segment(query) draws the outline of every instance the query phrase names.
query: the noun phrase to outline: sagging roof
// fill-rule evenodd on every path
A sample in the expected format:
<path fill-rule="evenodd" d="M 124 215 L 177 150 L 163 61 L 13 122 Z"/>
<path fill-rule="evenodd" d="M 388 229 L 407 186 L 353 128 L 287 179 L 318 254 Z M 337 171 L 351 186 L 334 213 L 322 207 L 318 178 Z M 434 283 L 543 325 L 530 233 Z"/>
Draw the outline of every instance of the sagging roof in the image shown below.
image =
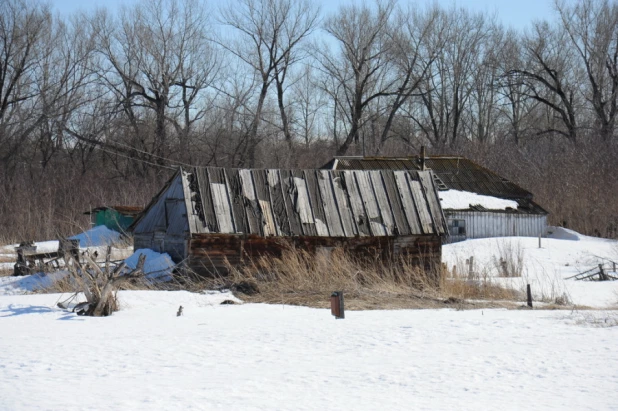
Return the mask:
<path fill-rule="evenodd" d="M 427 156 L 425 160 L 425 167 L 433 171 L 438 189 L 443 190 L 451 189 L 471 192 L 484 195 L 517 201 L 520 207 L 512 211 L 524 213 L 535 213 L 548 214 L 544 209 L 532 201 L 533 194 L 514 183 L 467 158 L 455 156 Z M 421 160 L 419 156 L 397 158 L 381 157 L 336 157 L 324 166 L 323 169 L 346 170 L 374 170 L 378 169 L 399 170 L 421 170 Z"/>
<path fill-rule="evenodd" d="M 336 171 L 326 170 L 263 170 L 208 168 L 195 168 L 187 171 L 182 171 L 186 189 L 190 192 L 190 199 L 186 199 L 191 233 L 242 233 L 266 236 L 328 236 L 333 237 L 427 235 L 447 235 L 448 231 L 437 193 L 432 172 L 411 170 Z"/>
<path fill-rule="evenodd" d="M 114 206 L 102 206 L 94 208 L 88 211 L 84 212 L 85 215 L 89 215 L 98 212 L 98 211 L 113 210 L 117 211 L 120 214 L 128 216 L 136 216 L 143 211 L 143 207 L 133 206 L 125 206 L 118 205 Z"/>

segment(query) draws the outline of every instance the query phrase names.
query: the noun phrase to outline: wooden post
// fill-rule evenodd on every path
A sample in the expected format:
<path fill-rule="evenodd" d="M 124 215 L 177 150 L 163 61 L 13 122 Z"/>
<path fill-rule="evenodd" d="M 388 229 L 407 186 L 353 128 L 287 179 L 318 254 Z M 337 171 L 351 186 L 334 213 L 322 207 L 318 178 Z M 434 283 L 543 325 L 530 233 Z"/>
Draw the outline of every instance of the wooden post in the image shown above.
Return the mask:
<path fill-rule="evenodd" d="M 608 279 L 604 271 L 602 263 L 598 265 L 599 269 L 599 277 L 600 281 L 607 281 Z"/>
<path fill-rule="evenodd" d="M 473 279 L 473 274 L 474 258 L 472 255 L 468 260 L 469 266 L 468 275 L 468 279 Z"/>
<path fill-rule="evenodd" d="M 527 303 L 528 307 L 533 308 L 532 299 L 531 288 L 530 284 L 527 284 Z"/>
<path fill-rule="evenodd" d="M 331 314 L 335 316 L 336 319 L 344 319 L 345 317 L 344 310 L 344 306 L 343 291 L 337 291 L 332 293 L 330 298 L 331 308 Z"/>
<path fill-rule="evenodd" d="M 613 262 L 613 272 L 616 273 L 616 262 Z"/>
<path fill-rule="evenodd" d="M 542 237 L 540 232 L 538 239 L 538 247 L 539 249 L 542 248 L 541 243 L 541 239 Z"/>

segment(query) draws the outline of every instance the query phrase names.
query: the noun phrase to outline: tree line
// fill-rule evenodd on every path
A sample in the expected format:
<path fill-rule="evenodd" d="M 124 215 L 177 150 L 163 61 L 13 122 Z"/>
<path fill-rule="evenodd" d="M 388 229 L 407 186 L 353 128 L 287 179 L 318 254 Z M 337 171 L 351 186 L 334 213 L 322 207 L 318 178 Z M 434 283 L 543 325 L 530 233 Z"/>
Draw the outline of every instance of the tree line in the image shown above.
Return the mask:
<path fill-rule="evenodd" d="M 79 212 L 91 206 L 114 203 L 146 204 L 176 166 L 275 167 L 317 167 L 334 155 L 414 155 L 425 145 L 431 153 L 460 154 L 473 158 L 530 189 L 550 212 L 554 223 L 566 224 L 587 233 L 614 236 L 618 212 L 614 202 L 618 188 L 614 170 L 617 157 L 616 118 L 618 111 L 618 3 L 608 0 L 555 1 L 551 20 L 531 22 L 524 32 L 506 28 L 493 16 L 460 8 L 390 0 L 344 5 L 327 14 L 310 0 L 231 0 L 221 5 L 195 0 L 142 0 L 122 9 L 55 15 L 48 4 L 35 0 L 5 0 L 0 5 L 0 225 L 7 236 L 51 236 L 77 229 Z"/>

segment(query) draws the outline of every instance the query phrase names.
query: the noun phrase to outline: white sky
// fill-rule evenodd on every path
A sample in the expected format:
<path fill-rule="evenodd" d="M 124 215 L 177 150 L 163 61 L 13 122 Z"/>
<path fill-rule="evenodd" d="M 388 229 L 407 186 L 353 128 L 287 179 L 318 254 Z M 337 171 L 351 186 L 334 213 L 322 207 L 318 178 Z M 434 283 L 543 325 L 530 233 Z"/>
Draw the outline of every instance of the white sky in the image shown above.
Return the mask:
<path fill-rule="evenodd" d="M 506 26 L 522 30 L 535 20 L 544 19 L 551 19 L 553 14 L 552 0 L 435 0 L 440 5 L 447 7 L 454 5 L 476 11 L 484 11 L 496 14 L 499 20 Z M 131 4 L 136 0 L 49 0 L 55 10 L 63 14 L 67 14 L 77 10 L 89 10 L 99 7 L 106 7 L 112 10 L 119 8 L 123 4 Z M 355 0 L 320 0 L 325 15 L 335 11 L 342 4 L 349 4 Z M 207 4 L 215 7 L 220 1 L 209 0 Z M 399 0 L 402 6 L 414 2 L 409 0 Z M 422 0 L 415 3 L 419 4 L 432 3 Z"/>

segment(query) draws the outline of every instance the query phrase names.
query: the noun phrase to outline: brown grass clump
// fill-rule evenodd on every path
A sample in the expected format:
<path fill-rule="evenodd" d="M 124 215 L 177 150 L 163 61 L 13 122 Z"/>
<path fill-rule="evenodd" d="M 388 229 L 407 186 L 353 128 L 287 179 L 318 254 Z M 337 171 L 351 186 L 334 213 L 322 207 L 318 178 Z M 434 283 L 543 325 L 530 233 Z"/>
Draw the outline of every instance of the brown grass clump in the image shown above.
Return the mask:
<path fill-rule="evenodd" d="M 459 308 L 478 308 L 495 303 L 471 302 L 467 300 L 513 300 L 516 293 L 502 289 L 496 285 L 472 283 L 458 278 L 448 278 L 448 273 L 438 266 L 426 271 L 409 259 L 404 257 L 388 261 L 378 258 L 357 259 L 340 249 L 313 254 L 300 249 L 287 248 L 280 257 L 262 257 L 242 267 L 229 266 L 230 276 L 225 280 L 232 289 L 243 294 L 244 301 L 299 305 L 325 308 L 329 306 L 328 296 L 334 291 L 344 291 L 347 310 L 368 309 L 440 308 L 454 304 Z"/>

